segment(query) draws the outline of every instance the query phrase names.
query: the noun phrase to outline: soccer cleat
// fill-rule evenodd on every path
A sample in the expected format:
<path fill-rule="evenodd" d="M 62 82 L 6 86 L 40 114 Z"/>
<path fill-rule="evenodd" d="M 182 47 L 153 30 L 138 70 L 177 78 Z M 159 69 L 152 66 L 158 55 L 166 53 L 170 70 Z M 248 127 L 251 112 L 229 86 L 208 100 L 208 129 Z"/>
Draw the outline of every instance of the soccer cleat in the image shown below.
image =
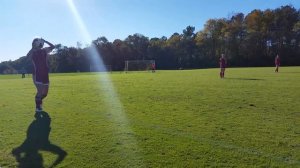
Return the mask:
<path fill-rule="evenodd" d="M 43 114 L 42 116 L 43 112 L 42 114 L 43 110 L 41 107 L 37 107 L 39 108 L 36 108 L 36 112 L 34 116 L 37 120 L 38 119 L 43 118 Z"/>

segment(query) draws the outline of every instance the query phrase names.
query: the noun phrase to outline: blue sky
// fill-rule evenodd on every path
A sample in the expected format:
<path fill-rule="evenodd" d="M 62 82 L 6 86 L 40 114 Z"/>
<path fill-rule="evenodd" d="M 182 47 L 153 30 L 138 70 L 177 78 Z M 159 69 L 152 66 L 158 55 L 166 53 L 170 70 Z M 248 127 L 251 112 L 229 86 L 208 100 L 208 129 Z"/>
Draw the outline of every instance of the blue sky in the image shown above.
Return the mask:
<path fill-rule="evenodd" d="M 226 18 L 237 12 L 241 12 L 247 14 L 254 9 L 274 9 L 283 5 L 293 5 L 296 9 L 300 9 L 300 0 L 73 0 L 92 38 L 95 39 L 100 36 L 104 36 L 110 41 L 117 39 L 123 40 L 129 35 L 136 33 L 140 33 L 150 38 L 166 36 L 169 37 L 176 32 L 181 33 L 183 29 L 190 25 L 195 27 L 197 31 L 201 30 L 208 19 L 213 18 Z M 66 0 L 0 0 L 0 62 L 10 60 L 14 60 L 25 55 L 31 47 L 31 42 L 34 37 L 39 36 L 55 44 L 59 43 L 68 46 L 76 46 L 77 41 L 85 43 L 81 35 L 77 24 L 74 20 L 71 12 L 68 7 Z"/>

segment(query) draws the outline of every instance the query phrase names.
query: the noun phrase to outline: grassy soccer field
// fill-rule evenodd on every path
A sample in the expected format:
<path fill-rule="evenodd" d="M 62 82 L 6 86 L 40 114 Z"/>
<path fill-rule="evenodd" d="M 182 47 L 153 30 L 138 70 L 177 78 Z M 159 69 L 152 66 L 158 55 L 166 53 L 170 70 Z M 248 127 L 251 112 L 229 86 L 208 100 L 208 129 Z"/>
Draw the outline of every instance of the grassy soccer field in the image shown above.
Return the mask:
<path fill-rule="evenodd" d="M 117 73 L 108 74 L 111 79 L 115 89 L 116 95 L 111 94 L 111 90 L 102 87 L 109 81 L 98 82 L 104 74 L 89 73 L 59 74 L 50 74 L 51 85 L 48 96 L 44 102 L 44 109 L 51 118 L 51 128 L 49 137 L 42 132 L 48 133 L 42 122 L 37 124 L 34 117 L 34 101 L 35 89 L 29 76 L 23 80 L 20 75 L 0 76 L 0 167 L 15 167 L 19 165 L 43 165 L 48 168 L 56 159 L 55 148 L 51 147 L 45 151 L 41 149 L 39 144 L 49 141 L 55 146 L 68 154 L 57 167 L 209 167 L 300 167 L 300 67 L 282 67 L 279 73 L 274 73 L 274 68 L 237 68 L 227 69 L 224 80 L 218 77 L 219 69 L 172 71 Z M 12 150 L 18 147 L 26 140 L 31 141 L 31 145 L 22 156 L 18 163 L 12 154 Z M 47 140 L 39 143 L 39 136 L 44 136 Z"/>

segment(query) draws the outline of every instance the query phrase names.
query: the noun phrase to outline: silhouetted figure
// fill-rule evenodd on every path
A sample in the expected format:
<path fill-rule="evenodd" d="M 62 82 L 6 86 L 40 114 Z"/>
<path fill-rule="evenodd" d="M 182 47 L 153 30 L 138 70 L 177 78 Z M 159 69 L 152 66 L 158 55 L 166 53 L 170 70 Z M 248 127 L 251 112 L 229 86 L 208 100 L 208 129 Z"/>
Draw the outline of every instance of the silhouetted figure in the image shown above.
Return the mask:
<path fill-rule="evenodd" d="M 43 168 L 43 158 L 39 151 L 47 151 L 57 155 L 59 156 L 57 158 L 50 167 L 54 167 L 63 161 L 63 160 L 67 154 L 66 151 L 65 151 L 58 146 L 53 144 L 49 141 L 49 136 L 51 129 L 50 125 L 51 121 L 51 119 L 47 112 L 41 112 L 36 114 L 36 118 L 30 125 L 28 128 L 27 133 L 27 137 L 25 141 L 18 147 L 12 150 L 12 153 L 16 159 L 19 164 L 18 167 L 21 168 Z"/>
<path fill-rule="evenodd" d="M 280 58 L 278 54 L 277 55 L 275 58 L 275 68 L 276 66 L 275 72 L 278 72 L 280 64 Z"/>
<path fill-rule="evenodd" d="M 24 69 L 20 70 L 19 73 L 21 73 L 21 78 L 25 78 L 26 70 Z"/>
<path fill-rule="evenodd" d="M 221 58 L 219 59 L 220 71 L 220 78 L 224 78 L 225 74 L 225 70 L 227 63 L 226 59 L 225 58 L 224 54 L 221 54 Z"/>

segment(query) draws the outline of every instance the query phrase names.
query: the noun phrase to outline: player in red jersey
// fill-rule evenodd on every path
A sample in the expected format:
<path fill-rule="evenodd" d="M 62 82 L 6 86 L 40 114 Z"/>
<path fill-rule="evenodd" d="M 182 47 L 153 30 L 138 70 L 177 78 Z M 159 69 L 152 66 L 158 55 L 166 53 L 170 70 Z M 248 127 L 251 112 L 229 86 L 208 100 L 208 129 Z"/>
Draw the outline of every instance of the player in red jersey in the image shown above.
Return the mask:
<path fill-rule="evenodd" d="M 275 65 L 276 67 L 275 72 L 279 72 L 278 71 L 280 64 L 280 58 L 278 54 L 277 55 L 275 58 Z"/>
<path fill-rule="evenodd" d="M 223 78 L 224 78 L 226 65 L 227 64 L 226 61 L 224 54 L 222 54 L 220 60 L 219 58 L 220 70 L 221 70 L 220 73 L 220 77 Z"/>
<path fill-rule="evenodd" d="M 33 66 L 33 76 L 32 74 L 34 84 L 35 84 L 37 91 L 35 98 L 36 108 L 36 112 L 40 112 L 43 111 L 42 107 L 43 99 L 47 96 L 49 87 L 49 70 L 47 60 L 47 55 L 55 48 L 53 44 L 41 38 L 35 38 L 32 43 L 32 49 L 28 52 L 27 56 L 32 60 Z M 44 43 L 48 44 L 50 46 L 48 47 L 43 48 Z"/>
<path fill-rule="evenodd" d="M 156 69 L 155 64 L 156 63 L 151 63 L 152 74 L 153 73 L 154 73 Z"/>

